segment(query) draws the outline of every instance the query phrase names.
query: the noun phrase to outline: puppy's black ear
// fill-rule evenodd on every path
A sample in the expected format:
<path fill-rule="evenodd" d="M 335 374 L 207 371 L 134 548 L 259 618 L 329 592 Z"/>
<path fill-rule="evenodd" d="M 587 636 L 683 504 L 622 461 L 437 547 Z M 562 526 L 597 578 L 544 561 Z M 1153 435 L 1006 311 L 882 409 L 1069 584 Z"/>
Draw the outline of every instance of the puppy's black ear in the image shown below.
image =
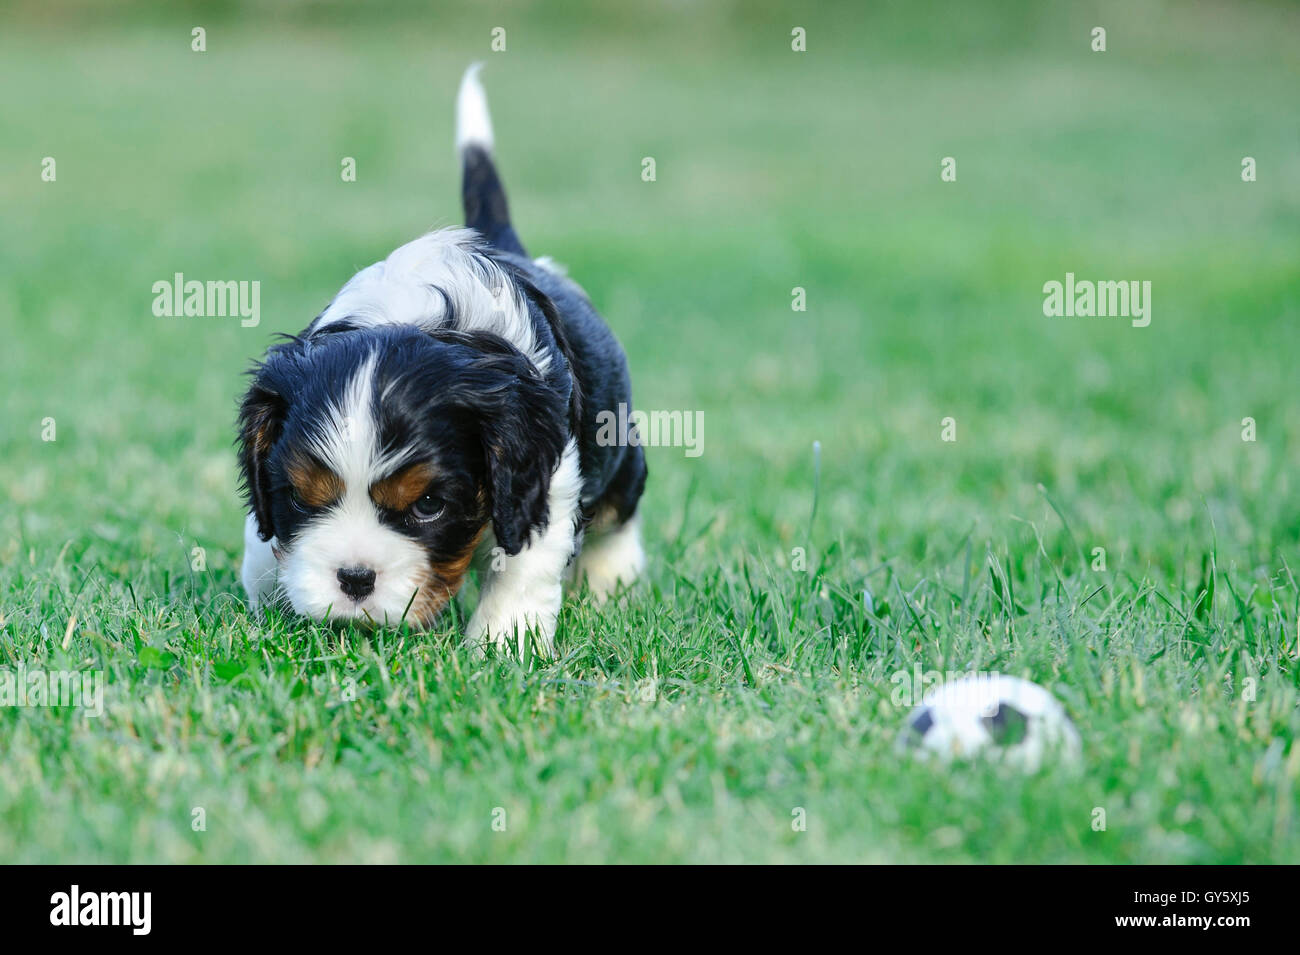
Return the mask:
<path fill-rule="evenodd" d="M 270 478 L 267 463 L 271 450 L 280 434 L 287 409 L 287 403 L 283 397 L 260 380 L 255 380 L 242 401 L 239 413 L 239 462 L 242 473 L 242 485 L 250 510 L 257 522 L 261 539 L 268 542 L 275 534 L 271 511 Z"/>
<path fill-rule="evenodd" d="M 548 385 L 526 359 L 517 355 L 495 355 L 485 360 L 493 366 L 492 384 L 470 400 L 479 414 L 483 446 L 490 484 L 493 528 L 498 545 L 509 555 L 518 554 L 534 530 L 545 528 L 549 518 L 548 498 L 551 480 L 567 441 L 567 399 Z"/>

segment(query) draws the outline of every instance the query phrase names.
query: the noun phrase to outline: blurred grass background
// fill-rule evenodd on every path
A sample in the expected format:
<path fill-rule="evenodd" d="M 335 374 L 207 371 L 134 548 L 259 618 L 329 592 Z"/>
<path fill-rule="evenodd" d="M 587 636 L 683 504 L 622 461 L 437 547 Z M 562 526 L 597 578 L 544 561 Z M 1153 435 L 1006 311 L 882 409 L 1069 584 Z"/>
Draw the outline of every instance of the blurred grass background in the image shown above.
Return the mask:
<path fill-rule="evenodd" d="M 1094 546 L 1107 549 L 1108 580 L 1195 596 L 1209 554 L 1272 619 L 1273 674 L 1295 636 L 1294 555 L 1300 532 L 1296 359 L 1300 352 L 1300 155 L 1294 93 L 1300 86 L 1300 11 L 1286 3 L 823 3 L 796 10 L 776 3 L 521 4 L 16 4 L 8 6 L 0 39 L 0 262 L 0 331 L 4 408 L 0 423 L 0 592 L 8 660 L 45 658 L 75 606 L 97 634 L 148 592 L 165 611 L 198 599 L 206 628 L 244 627 L 235 577 L 242 527 L 230 439 L 242 372 L 277 332 L 298 332 L 353 272 L 427 229 L 460 221 L 451 109 L 461 70 L 483 58 L 503 172 L 524 242 L 570 267 L 628 348 L 639 407 L 704 411 L 705 455 L 653 450 L 646 508 L 657 598 L 692 583 L 725 619 L 729 576 L 761 565 L 789 583 L 790 548 L 809 545 L 837 590 L 943 581 L 970 542 L 997 555 L 1039 625 L 1056 566 L 1074 583 Z M 1016 845 L 973 831 L 927 843 L 945 810 L 898 799 L 913 828 L 822 847 L 858 858 L 1010 858 Z M 1044 318 L 1042 285 L 1070 271 L 1080 278 L 1151 280 L 1153 321 Z M 152 284 L 181 271 L 189 278 L 260 280 L 262 321 L 154 318 Z M 11 853 L 57 858 L 66 845 L 21 840 L 41 827 L 28 802 L 81 770 L 44 768 L 10 789 Z M 1259 831 L 1228 827 L 1189 856 L 1228 860 L 1300 839 L 1272 815 Z M 652 858 L 751 855 L 723 830 L 700 842 L 686 826 L 664 844 L 630 842 Z M 851 801 L 855 755 L 816 737 L 848 775 L 795 772 L 799 785 Z M 734 659 L 705 682 L 721 709 L 682 737 L 688 750 L 727 719 Z M 89 821 L 105 857 L 188 857 L 148 838 L 116 841 Z M 273 813 L 264 833 L 235 836 L 212 855 L 278 851 Z M 829 703 L 796 693 L 784 701 L 791 721 L 827 719 Z M 812 441 L 823 443 L 822 500 L 810 542 Z M 1243 638 L 1239 609 L 1221 587 L 1222 645 Z M 1016 644 L 1005 659 L 1048 681 L 1060 673 Z M 831 671 L 854 686 L 875 676 L 825 657 L 810 686 Z M 208 576 L 181 592 L 194 545 L 207 549 Z M 714 833 L 716 786 L 687 807 Z M 1183 657 L 1163 675 L 1173 684 L 1209 676 Z M 103 797 L 127 820 L 141 811 L 128 791 Z M 959 642 L 938 654 L 965 667 L 977 656 Z M 1114 734 L 1132 714 L 1123 706 L 1097 723 Z M 1040 858 L 1084 852 L 1044 838 Z M 1241 182 L 1242 156 L 1257 158 L 1259 181 Z M 1107 28 L 1107 53 L 1091 52 L 1091 27 Z M 807 29 L 807 53 L 790 51 L 791 27 Z M 942 157 L 957 158 L 957 182 L 940 182 Z M 944 417 L 957 419 L 958 441 L 938 440 Z M 192 27 L 205 27 L 207 52 L 190 51 Z M 507 28 L 507 52 L 490 51 L 495 26 Z M 807 289 L 807 312 L 790 310 L 794 286 Z M 1245 416 L 1258 421 L 1258 442 L 1240 440 Z M 39 440 L 44 417 L 57 420 L 57 442 Z M 644 156 L 656 158 L 657 182 L 640 180 Z M 357 182 L 339 178 L 345 156 L 357 159 Z M 1136 607 L 1133 629 L 1165 626 Z M 40 179 L 44 156 L 56 158 L 57 182 Z M 1287 753 L 1297 720 L 1281 716 Z M 1242 815 L 1258 794 L 1233 792 Z M 1294 670 L 1281 677 L 1294 706 Z"/>

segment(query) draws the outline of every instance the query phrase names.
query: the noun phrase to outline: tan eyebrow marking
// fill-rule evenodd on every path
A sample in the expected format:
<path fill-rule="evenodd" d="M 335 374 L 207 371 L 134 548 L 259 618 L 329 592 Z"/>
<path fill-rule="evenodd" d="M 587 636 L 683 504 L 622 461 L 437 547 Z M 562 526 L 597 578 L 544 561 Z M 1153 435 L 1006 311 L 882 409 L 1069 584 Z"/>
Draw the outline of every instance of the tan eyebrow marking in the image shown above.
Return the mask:
<path fill-rule="evenodd" d="M 435 472 L 430 464 L 423 462 L 417 462 L 373 484 L 370 489 L 370 495 L 373 501 L 380 506 L 393 511 L 403 511 L 421 497 L 433 478 Z"/>
<path fill-rule="evenodd" d="M 316 461 L 293 460 L 287 465 L 286 470 L 291 483 L 304 503 L 310 507 L 319 508 L 326 507 L 341 497 L 344 489 L 342 481 L 330 470 Z"/>

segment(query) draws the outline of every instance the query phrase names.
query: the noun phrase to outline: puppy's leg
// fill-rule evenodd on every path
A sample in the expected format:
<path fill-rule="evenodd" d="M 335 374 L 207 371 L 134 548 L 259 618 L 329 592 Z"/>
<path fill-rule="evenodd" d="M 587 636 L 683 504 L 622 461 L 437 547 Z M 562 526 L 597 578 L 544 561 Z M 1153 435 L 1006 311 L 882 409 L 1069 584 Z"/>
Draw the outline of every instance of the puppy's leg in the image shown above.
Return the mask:
<path fill-rule="evenodd" d="M 622 586 L 630 586 L 645 572 L 646 558 L 641 539 L 641 520 L 639 511 L 619 526 L 606 530 L 593 530 L 588 532 L 576 563 L 573 583 L 580 587 L 584 579 L 596 603 L 601 605 Z"/>
<path fill-rule="evenodd" d="M 465 644 L 480 651 L 489 643 L 516 650 L 523 656 L 530 630 L 536 633 L 539 653 L 547 657 L 552 656 L 556 620 L 562 604 L 564 572 L 574 552 L 576 520 L 582 482 L 576 444 L 570 440 L 552 478 L 548 495 L 549 518 L 546 528 L 540 533 L 534 533 L 522 550 L 513 557 L 498 553 L 490 558 L 478 605 L 467 626 Z"/>
<path fill-rule="evenodd" d="M 641 541 L 641 522 L 639 504 L 646 482 L 647 470 L 643 448 L 637 444 L 626 448 L 622 461 L 602 498 L 577 559 L 573 582 L 579 588 L 585 579 L 596 603 L 603 603 L 622 586 L 630 586 L 645 572 L 646 558 Z"/>
<path fill-rule="evenodd" d="M 248 596 L 250 608 L 258 614 L 277 585 L 278 563 L 274 555 L 272 542 L 260 540 L 256 518 L 251 514 L 246 518 L 245 533 L 245 550 L 241 570 L 241 582 Z"/>

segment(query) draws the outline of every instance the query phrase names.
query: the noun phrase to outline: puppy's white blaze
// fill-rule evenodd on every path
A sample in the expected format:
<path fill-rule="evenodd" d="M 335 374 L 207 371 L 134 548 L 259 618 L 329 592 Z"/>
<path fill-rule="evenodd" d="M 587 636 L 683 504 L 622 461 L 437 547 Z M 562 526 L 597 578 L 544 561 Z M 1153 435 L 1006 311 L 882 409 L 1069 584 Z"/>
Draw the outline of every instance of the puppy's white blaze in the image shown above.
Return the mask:
<path fill-rule="evenodd" d="M 432 232 L 394 250 L 387 259 L 358 272 L 343 288 L 318 319 L 317 329 L 345 320 L 361 325 L 406 324 L 425 329 L 446 328 L 488 331 L 503 337 L 528 357 L 543 375 L 550 369 L 551 355 L 538 347 L 527 305 L 518 289 L 494 262 L 474 250 L 479 237 L 470 229 L 450 228 Z"/>
<path fill-rule="evenodd" d="M 398 469 L 410 450 L 384 454 L 380 446 L 373 407 L 373 384 L 376 358 L 372 353 L 355 372 L 342 397 L 311 441 L 312 450 L 343 483 L 343 495 L 337 503 L 305 525 L 296 537 L 281 566 L 281 583 L 296 611 L 319 618 L 329 611 L 336 618 L 370 618 L 379 623 L 397 622 L 426 578 L 427 555 L 421 545 L 383 524 L 369 493 L 370 486 Z M 376 572 L 374 592 L 359 602 L 342 593 L 337 575 L 338 570 L 363 566 Z"/>
<path fill-rule="evenodd" d="M 409 457 L 413 449 L 407 448 L 385 453 L 381 449 L 376 427 L 373 387 L 377 356 L 373 351 L 350 379 L 340 402 L 330 409 L 329 416 L 309 438 L 310 447 L 319 458 L 343 483 L 349 492 L 356 488 L 366 495 L 370 486 L 397 470 Z"/>
<path fill-rule="evenodd" d="M 486 94 L 478 76 L 483 64 L 476 61 L 464 73 L 459 89 L 456 104 L 456 146 L 458 153 L 471 144 L 481 146 L 490 153 L 493 149 L 494 141 Z"/>
<path fill-rule="evenodd" d="M 552 477 L 548 495 L 549 519 L 545 530 L 534 533 L 518 555 L 501 558 L 499 570 L 489 570 L 477 607 L 466 629 L 466 646 L 481 650 L 489 641 L 503 647 L 512 643 L 522 655 L 527 644 L 529 629 L 535 630 L 543 655 L 552 655 L 556 620 L 562 605 L 564 570 L 574 552 L 575 524 L 582 482 L 576 443 L 571 438 Z"/>

